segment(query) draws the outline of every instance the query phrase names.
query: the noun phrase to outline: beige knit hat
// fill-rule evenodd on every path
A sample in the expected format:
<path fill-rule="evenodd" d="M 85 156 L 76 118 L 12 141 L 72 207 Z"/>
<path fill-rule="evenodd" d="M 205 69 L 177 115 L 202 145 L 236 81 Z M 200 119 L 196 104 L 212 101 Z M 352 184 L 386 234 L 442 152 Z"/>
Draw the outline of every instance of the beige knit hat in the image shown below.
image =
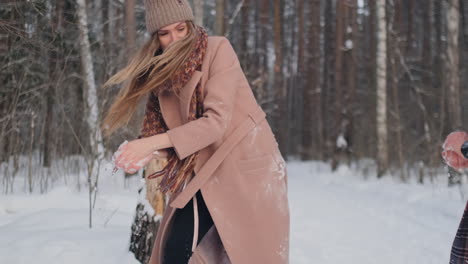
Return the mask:
<path fill-rule="evenodd" d="M 181 21 L 194 20 L 193 12 L 187 0 L 144 0 L 145 8 L 145 12 L 146 26 L 148 33 L 152 34 L 161 28 L 170 24 Z"/>

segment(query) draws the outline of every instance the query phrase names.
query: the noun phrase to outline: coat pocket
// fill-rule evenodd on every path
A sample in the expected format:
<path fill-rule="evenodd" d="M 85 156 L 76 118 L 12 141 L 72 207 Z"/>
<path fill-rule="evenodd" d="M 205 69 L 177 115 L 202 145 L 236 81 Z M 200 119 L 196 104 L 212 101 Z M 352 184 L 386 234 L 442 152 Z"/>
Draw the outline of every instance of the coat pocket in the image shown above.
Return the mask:
<path fill-rule="evenodd" d="M 257 156 L 246 159 L 239 159 L 236 164 L 240 173 L 247 173 L 272 170 L 276 168 L 277 164 L 274 158 L 273 153 L 264 153 Z"/>

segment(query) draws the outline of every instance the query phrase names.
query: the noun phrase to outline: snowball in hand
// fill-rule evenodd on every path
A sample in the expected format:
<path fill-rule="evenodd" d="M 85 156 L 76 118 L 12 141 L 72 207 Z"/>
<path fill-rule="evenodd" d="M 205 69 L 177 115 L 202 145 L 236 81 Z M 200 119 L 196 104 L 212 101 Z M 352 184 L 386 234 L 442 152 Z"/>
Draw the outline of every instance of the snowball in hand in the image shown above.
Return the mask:
<path fill-rule="evenodd" d="M 120 156 L 122 152 L 123 146 L 124 146 L 129 142 L 126 140 L 121 144 L 120 144 L 117 150 L 113 155 L 112 158 L 112 160 L 115 164 L 115 162 L 119 156 Z"/>
<path fill-rule="evenodd" d="M 112 160 L 116 167 L 123 168 L 126 172 L 131 173 L 135 173 L 149 162 L 152 158 L 152 154 L 139 160 L 132 160 L 134 159 L 128 160 L 124 160 L 124 162 L 126 163 L 120 164 L 124 166 L 119 166 L 116 162 L 120 155 L 122 154 L 125 147 L 128 142 L 126 139 L 119 147 L 112 157 Z"/>
<path fill-rule="evenodd" d="M 465 158 L 461 152 L 463 144 L 468 140 L 468 135 L 466 132 L 459 131 L 453 132 L 448 135 L 443 145 L 443 149 L 442 156 L 447 165 L 451 167 L 456 170 L 460 170 L 468 168 L 468 159 Z"/>

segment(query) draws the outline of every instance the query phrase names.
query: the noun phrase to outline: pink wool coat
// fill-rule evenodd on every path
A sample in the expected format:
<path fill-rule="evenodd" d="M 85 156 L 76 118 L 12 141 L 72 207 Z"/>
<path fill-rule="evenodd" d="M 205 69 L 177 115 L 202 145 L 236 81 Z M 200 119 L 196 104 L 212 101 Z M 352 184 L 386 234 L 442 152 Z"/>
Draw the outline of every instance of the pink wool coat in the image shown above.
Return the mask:
<path fill-rule="evenodd" d="M 169 129 L 167 133 L 179 158 L 183 159 L 196 151 L 200 153 L 196 162 L 194 177 L 181 192 L 172 195 L 162 220 L 151 255 L 150 264 L 161 264 L 164 243 L 171 218 L 176 208 L 183 208 L 200 189 L 231 264 L 283 264 L 289 261 L 289 237 L 290 229 L 289 206 L 287 194 L 287 174 L 284 160 L 278 148 L 278 144 L 265 117 L 265 113 L 258 104 L 240 66 L 236 53 L 226 37 L 209 37 L 207 50 L 201 71 L 196 71 L 189 82 L 183 88 L 179 97 L 172 92 L 161 92 L 158 96 L 163 117 Z M 204 96 L 204 116 L 188 123 L 189 101 L 198 82 L 201 82 Z"/>

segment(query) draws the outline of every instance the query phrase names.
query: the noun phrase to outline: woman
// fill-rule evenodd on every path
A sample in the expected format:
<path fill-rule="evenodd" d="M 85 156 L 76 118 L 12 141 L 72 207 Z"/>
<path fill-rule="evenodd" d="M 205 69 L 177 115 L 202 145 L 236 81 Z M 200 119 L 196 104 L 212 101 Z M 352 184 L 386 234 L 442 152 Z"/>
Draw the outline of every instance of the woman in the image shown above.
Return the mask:
<path fill-rule="evenodd" d="M 457 131 L 449 134 L 444 142 L 442 156 L 446 164 L 454 170 L 458 172 L 468 169 L 468 133 L 461 131 Z M 460 221 L 459 226 L 452 244 L 450 259 L 449 264 L 462 264 L 468 262 L 468 203 L 467 203 L 462 217 Z"/>
<path fill-rule="evenodd" d="M 192 10 L 186 0 L 145 0 L 146 26 L 151 38 L 129 65 L 110 79 L 104 86 L 129 81 L 108 111 L 102 127 L 107 136 L 129 121 L 140 98 L 149 93 L 145 115 L 140 137 L 121 146 L 115 156 L 115 164 L 131 173 L 143 167 L 154 157 L 155 151 L 164 151 L 169 164 L 155 176 L 162 176 L 161 190 L 171 193 L 169 204 L 163 216 L 150 259 L 150 264 L 169 263 L 288 263 L 289 253 L 289 208 L 287 194 L 287 174 L 283 157 L 263 111 L 256 101 L 231 45 L 225 37 L 208 37 L 204 29 L 194 25 Z M 191 239 L 187 242 L 187 233 Z"/>

